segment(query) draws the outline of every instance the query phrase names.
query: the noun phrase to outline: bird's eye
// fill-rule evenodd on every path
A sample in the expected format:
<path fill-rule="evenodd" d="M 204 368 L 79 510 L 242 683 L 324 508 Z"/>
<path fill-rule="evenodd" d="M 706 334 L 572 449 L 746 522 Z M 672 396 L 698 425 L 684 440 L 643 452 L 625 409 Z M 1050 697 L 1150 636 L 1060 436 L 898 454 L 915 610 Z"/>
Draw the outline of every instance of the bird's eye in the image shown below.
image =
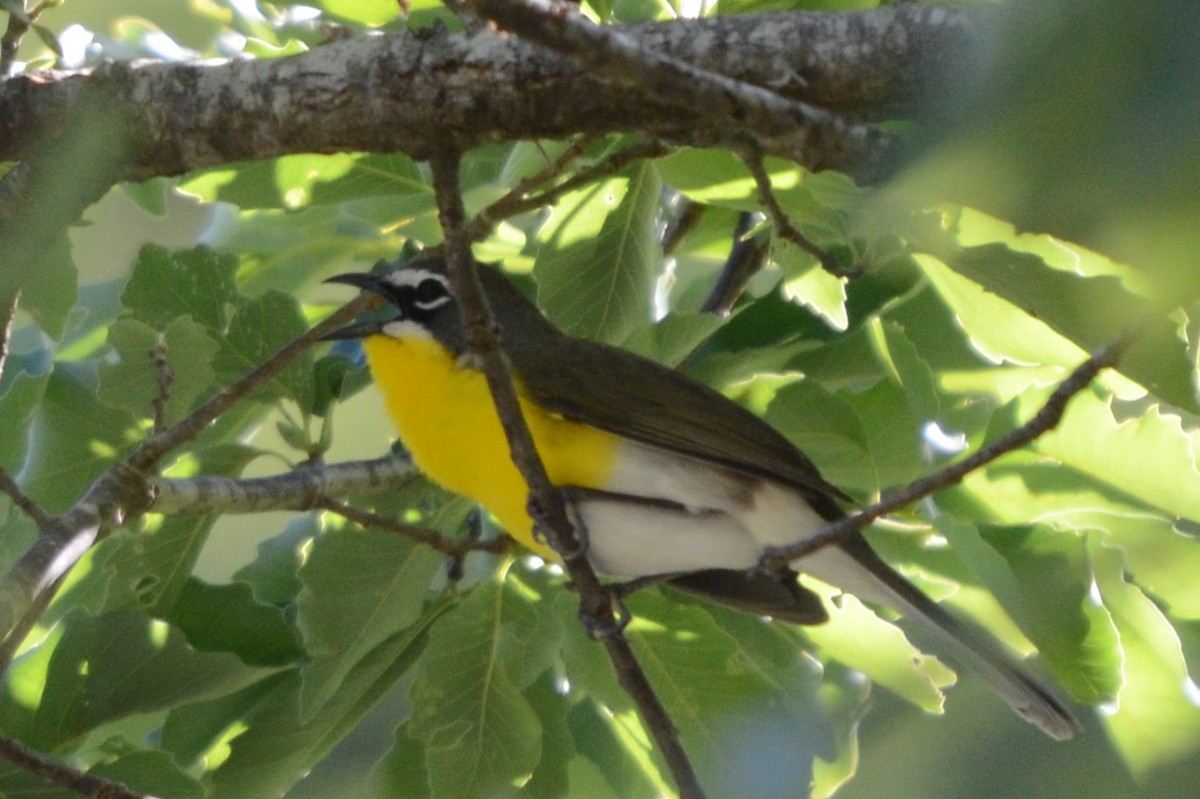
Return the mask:
<path fill-rule="evenodd" d="M 430 278 L 417 283 L 414 290 L 414 302 L 417 307 L 427 310 L 431 310 L 449 301 L 450 297 L 444 283 L 440 279 Z"/>

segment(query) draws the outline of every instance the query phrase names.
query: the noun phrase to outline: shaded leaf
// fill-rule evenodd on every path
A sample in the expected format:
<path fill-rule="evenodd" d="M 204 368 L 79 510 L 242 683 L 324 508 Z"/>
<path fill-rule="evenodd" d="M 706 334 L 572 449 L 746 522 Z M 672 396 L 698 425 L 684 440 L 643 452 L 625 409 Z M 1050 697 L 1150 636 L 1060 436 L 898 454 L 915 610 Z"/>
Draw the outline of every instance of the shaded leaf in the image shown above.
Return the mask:
<path fill-rule="evenodd" d="M 234 277 L 236 262 L 233 257 L 219 254 L 205 247 L 173 252 L 155 245 L 147 245 L 140 251 L 129 280 L 121 297 L 122 304 L 133 317 L 162 332 L 178 316 L 188 316 L 218 334 L 226 327 L 227 306 L 236 303 L 237 293 Z"/>
<path fill-rule="evenodd" d="M 347 673 L 384 642 L 420 619 L 431 580 L 442 564 L 442 554 L 400 536 L 346 528 L 317 537 L 299 575 L 303 587 L 297 599 L 297 623 L 310 661 L 305 668 L 300 717 L 307 722 L 337 693 Z"/>
<path fill-rule="evenodd" d="M 246 302 L 238 308 L 230 322 L 227 334 L 221 341 L 222 347 L 213 363 L 222 382 L 233 382 L 251 371 L 307 330 L 308 326 L 294 298 L 272 290 Z M 269 399 L 290 398 L 306 411 L 311 409 L 313 396 L 312 355 L 310 350 L 295 359 L 265 383 L 256 396 Z"/>
<path fill-rule="evenodd" d="M 508 674 L 509 669 L 498 653 L 504 644 L 508 612 L 519 611 L 520 604 L 504 601 L 505 591 L 503 582 L 479 586 L 440 621 L 419 668 L 410 696 L 413 710 L 409 733 L 425 746 L 431 798 L 438 799 L 492 799 L 514 793 L 516 785 L 530 776 L 541 758 L 541 726 L 535 713 Z"/>
<path fill-rule="evenodd" d="M 650 300 L 660 256 L 655 229 L 660 182 L 653 165 L 646 163 L 629 169 L 617 176 L 572 194 L 559 203 L 539 237 L 542 242 L 534 272 L 539 287 L 538 300 L 547 317 L 569 333 L 616 344 L 650 322 Z"/>
<path fill-rule="evenodd" d="M 92 618 L 76 612 L 64 621 L 66 629 L 51 658 L 32 734 L 36 746 L 49 749 L 70 742 L 102 723 L 134 714 L 160 710 L 226 693 L 258 680 L 266 673 L 246 665 L 234 655 L 197 652 L 185 642 L 182 633 L 163 622 L 153 620 L 137 612 L 119 612 Z"/>

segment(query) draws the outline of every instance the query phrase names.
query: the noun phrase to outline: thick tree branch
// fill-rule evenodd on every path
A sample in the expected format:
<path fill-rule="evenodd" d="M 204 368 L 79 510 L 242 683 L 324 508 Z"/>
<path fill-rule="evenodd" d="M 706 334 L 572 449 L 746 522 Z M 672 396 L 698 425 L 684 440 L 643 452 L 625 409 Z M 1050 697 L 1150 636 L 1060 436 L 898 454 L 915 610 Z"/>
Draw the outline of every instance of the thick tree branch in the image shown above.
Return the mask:
<path fill-rule="evenodd" d="M 477 274 L 469 242 L 459 180 L 459 157 L 456 152 L 440 153 L 432 162 L 452 289 L 460 305 L 466 342 L 483 370 L 516 465 L 529 488 L 529 504 L 531 515 L 553 549 L 558 553 L 580 596 L 581 615 L 604 645 L 612 661 L 620 684 L 636 703 L 649 730 L 672 772 L 682 798 L 701 799 L 705 794 L 671 720 L 625 638 L 612 593 L 602 585 L 586 557 L 586 550 L 569 520 L 561 493 L 551 484 L 520 408 L 507 359 L 501 347 L 497 328 Z"/>
<path fill-rule="evenodd" d="M 1102 370 L 1115 366 L 1137 334 L 1132 331 L 1098 349 L 1067 376 L 1030 420 L 959 461 L 886 496 L 878 502 L 829 524 L 812 536 L 786 547 L 773 548 L 764 554 L 760 566 L 769 569 L 776 568 L 837 542 L 861 530 L 880 517 L 929 495 L 942 488 L 959 483 L 968 475 L 999 457 L 1029 444 L 1058 425 L 1071 399 L 1089 386 Z"/>
<path fill-rule="evenodd" d="M 92 72 L 23 74 L 0 84 L 0 160 L 21 160 L 55 138 L 89 96 L 102 91 L 112 116 L 124 120 L 135 148 L 118 176 L 131 181 L 231 162 L 303 152 L 403 152 L 424 159 L 449 140 L 464 148 L 499 140 L 631 132 L 680 144 L 729 146 L 734 135 L 754 134 L 767 153 L 790 158 L 812 168 L 836 165 L 862 180 L 879 179 L 883 154 L 864 149 L 857 160 L 830 161 L 832 139 L 814 148 L 808 120 L 795 114 L 799 102 L 817 110 L 818 123 L 831 107 L 844 114 L 871 117 L 913 109 L 920 87 L 973 47 L 986 11 L 899 4 L 869 11 L 838 14 L 807 12 L 737 16 L 613 27 L 625 39 L 674 63 L 697 65 L 720 79 L 705 91 L 730 81 L 740 87 L 722 107 L 741 107 L 745 91 L 767 100 L 737 131 L 712 128 L 712 109 L 666 95 L 629 102 L 628 81 L 577 66 L 562 56 L 518 39 L 484 31 L 474 34 L 396 34 L 380 37 L 349 37 L 290 58 L 202 64 L 112 64 Z M 772 129 L 753 131 L 750 121 Z M 766 112 L 778 106 L 783 118 Z"/>
<path fill-rule="evenodd" d="M 631 104 L 640 105 L 669 97 L 672 104 L 691 110 L 693 126 L 698 126 L 715 144 L 726 143 L 740 131 L 771 148 L 789 151 L 794 159 L 816 170 L 830 168 L 857 175 L 868 183 L 879 179 L 887 169 L 886 163 L 893 148 L 893 138 L 878 129 L 845 121 L 844 117 L 804 102 L 792 100 L 754 83 L 736 80 L 643 47 L 636 39 L 613 27 L 594 24 L 565 0 L 462 0 L 465 4 L 510 31 L 566 54 L 571 60 L 612 82 L 636 93 Z"/>

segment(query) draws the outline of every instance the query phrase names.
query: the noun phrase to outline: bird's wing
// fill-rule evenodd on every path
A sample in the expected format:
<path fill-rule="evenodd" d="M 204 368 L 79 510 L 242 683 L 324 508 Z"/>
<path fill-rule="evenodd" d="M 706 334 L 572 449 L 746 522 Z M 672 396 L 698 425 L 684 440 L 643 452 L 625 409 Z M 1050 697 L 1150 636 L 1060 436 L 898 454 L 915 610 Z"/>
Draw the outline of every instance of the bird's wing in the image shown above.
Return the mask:
<path fill-rule="evenodd" d="M 525 392 L 538 404 L 565 417 L 640 442 L 720 464 L 734 470 L 789 484 L 803 491 L 822 515 L 832 519 L 842 514 L 834 499 L 849 499 L 844 493 L 824 480 L 810 460 L 776 430 L 747 409 L 706 386 L 650 360 L 616 348 L 586 340 L 560 336 L 533 348 L 508 352 Z"/>

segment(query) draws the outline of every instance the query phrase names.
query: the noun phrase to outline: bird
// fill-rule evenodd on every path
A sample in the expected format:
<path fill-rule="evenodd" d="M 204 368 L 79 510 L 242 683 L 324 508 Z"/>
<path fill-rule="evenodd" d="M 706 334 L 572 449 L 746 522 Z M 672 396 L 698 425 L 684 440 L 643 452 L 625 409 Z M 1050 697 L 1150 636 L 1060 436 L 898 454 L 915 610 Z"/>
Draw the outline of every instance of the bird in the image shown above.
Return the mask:
<path fill-rule="evenodd" d="M 993 639 L 945 610 L 885 562 L 858 532 L 773 572 L 757 568 L 765 549 L 799 542 L 843 515 L 850 498 L 823 478 L 812 461 L 777 430 L 747 408 L 682 373 L 619 348 L 563 333 L 497 267 L 475 264 L 496 323 L 500 346 L 508 359 L 522 412 L 550 481 L 559 490 L 593 568 L 611 578 L 636 582 L 655 578 L 676 589 L 753 614 L 800 625 L 821 624 L 829 617 L 822 599 L 798 581 L 798 573 L 806 573 L 870 603 L 888 607 L 920 626 L 952 660 L 975 673 L 1017 713 L 1056 740 L 1069 740 L 1080 725 L 1063 702 L 1024 671 Z M 419 469 L 435 482 L 484 506 L 515 539 L 535 552 L 554 557 L 538 535 L 528 509 L 528 489 L 513 460 L 484 375 L 468 347 L 444 256 L 427 252 L 381 271 L 342 274 L 328 279 L 382 297 L 383 314 L 337 330 L 330 338 L 361 339 L 370 371 L 401 441 Z"/>

